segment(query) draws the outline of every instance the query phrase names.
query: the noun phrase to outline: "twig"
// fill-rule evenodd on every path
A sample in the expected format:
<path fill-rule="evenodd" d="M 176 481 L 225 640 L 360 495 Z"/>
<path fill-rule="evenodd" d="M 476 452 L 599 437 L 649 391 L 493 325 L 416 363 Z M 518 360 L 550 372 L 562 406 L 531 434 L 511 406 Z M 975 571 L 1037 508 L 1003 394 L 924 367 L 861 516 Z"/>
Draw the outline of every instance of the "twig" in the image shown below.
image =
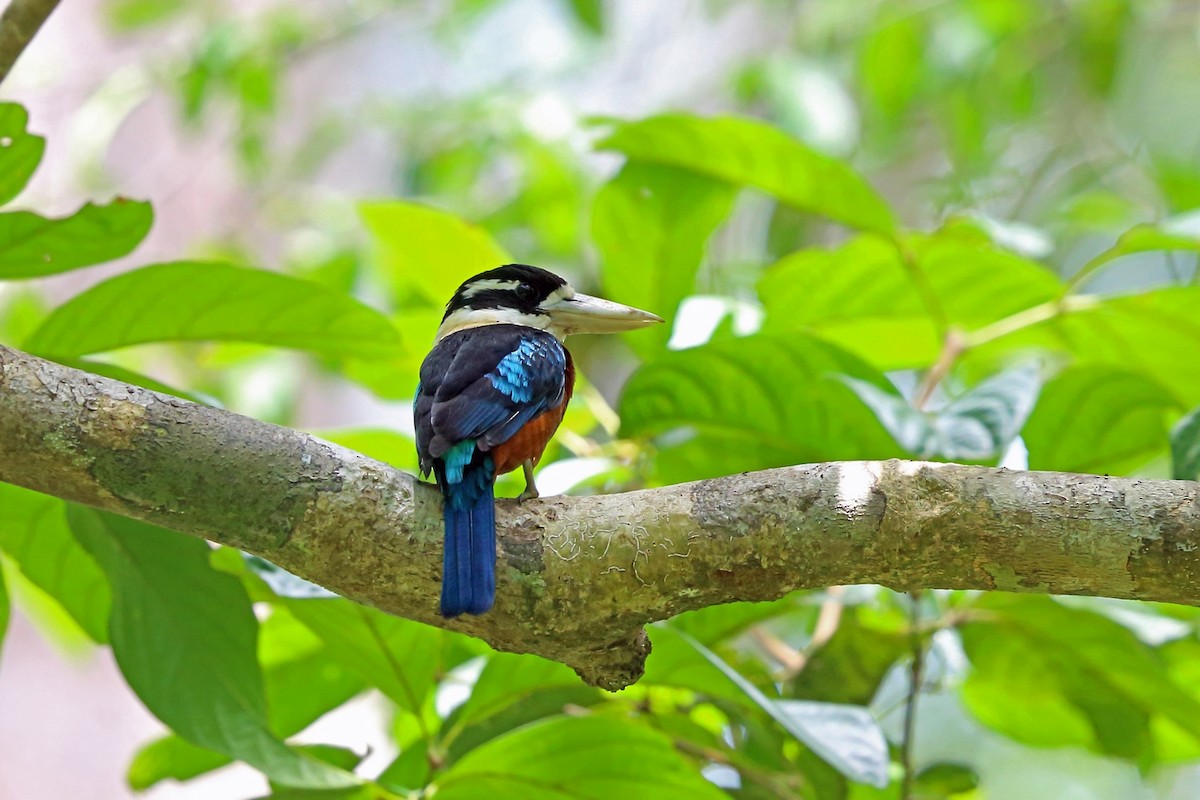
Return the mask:
<path fill-rule="evenodd" d="M 6 79 L 13 66 L 53 10 L 57 7 L 59 0 L 11 0 L 0 19 L 0 84 Z"/>
<path fill-rule="evenodd" d="M 920 630 L 920 602 L 922 593 L 919 589 L 909 593 L 912 601 L 910 609 L 910 645 L 912 653 L 912 662 L 910 666 L 910 685 L 905 704 L 903 735 L 901 746 L 901 763 L 903 770 L 902 786 L 900 796 L 902 800 L 912 800 L 912 792 L 915 773 L 913 758 L 913 749 L 915 736 L 917 704 L 923 678 L 925 654 L 925 646 Z"/>

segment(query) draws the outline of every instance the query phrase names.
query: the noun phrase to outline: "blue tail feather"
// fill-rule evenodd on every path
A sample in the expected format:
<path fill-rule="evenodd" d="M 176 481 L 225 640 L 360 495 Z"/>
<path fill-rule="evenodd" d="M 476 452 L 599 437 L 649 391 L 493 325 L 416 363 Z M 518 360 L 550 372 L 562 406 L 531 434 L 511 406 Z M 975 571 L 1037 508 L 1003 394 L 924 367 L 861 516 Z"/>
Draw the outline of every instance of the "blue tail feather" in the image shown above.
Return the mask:
<path fill-rule="evenodd" d="M 441 614 L 446 617 L 454 617 L 464 613 L 481 614 L 489 610 L 494 603 L 496 551 L 495 512 L 491 461 L 490 457 L 483 463 L 472 464 L 464 469 L 461 482 L 445 485 L 444 530 L 444 555 L 441 602 Z"/>

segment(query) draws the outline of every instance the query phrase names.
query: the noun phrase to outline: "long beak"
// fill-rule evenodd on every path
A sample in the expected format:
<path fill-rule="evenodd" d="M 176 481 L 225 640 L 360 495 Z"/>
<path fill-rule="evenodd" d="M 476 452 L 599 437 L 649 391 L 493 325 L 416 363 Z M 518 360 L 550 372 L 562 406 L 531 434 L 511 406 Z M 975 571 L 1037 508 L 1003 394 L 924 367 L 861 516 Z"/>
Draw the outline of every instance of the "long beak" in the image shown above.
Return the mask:
<path fill-rule="evenodd" d="M 660 316 L 639 309 L 577 292 L 573 297 L 558 300 L 548 305 L 542 306 L 541 310 L 549 314 L 555 327 L 567 334 L 590 333 L 612 333 L 636 329 L 665 321 Z"/>

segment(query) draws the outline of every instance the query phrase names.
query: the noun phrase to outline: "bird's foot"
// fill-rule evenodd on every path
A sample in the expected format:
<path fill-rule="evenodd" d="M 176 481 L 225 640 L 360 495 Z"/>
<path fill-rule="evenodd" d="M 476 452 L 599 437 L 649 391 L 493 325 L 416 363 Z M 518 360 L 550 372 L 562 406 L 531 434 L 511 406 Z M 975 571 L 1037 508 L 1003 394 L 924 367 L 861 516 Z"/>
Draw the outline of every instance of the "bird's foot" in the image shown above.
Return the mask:
<path fill-rule="evenodd" d="M 518 502 L 524 502 L 527 500 L 539 498 L 539 494 L 534 480 L 533 471 L 533 464 L 532 460 L 526 460 L 522 466 L 527 488 L 517 497 Z"/>

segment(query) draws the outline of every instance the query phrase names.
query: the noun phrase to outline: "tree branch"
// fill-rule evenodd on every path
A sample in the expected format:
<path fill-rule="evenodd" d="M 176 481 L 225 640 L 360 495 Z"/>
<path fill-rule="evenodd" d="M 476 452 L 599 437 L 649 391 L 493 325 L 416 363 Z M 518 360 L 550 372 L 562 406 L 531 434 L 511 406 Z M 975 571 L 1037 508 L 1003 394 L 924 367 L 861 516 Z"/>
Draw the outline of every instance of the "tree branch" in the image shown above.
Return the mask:
<path fill-rule="evenodd" d="M 483 617 L 445 621 L 437 614 L 442 532 L 438 491 L 387 465 L 302 433 L 92 375 L 0 347 L 0 480 L 244 549 L 354 600 L 409 618 L 476 635 L 502 650 L 534 653 L 569 664 L 592 683 L 614 690 L 638 679 L 649 647 L 641 626 L 690 609 L 738 600 L 769 600 L 799 588 L 875 582 L 900 590 L 934 587 L 1102 595 L 1200 605 L 1200 484 L 899 461 L 830 463 L 771 470 L 619 495 L 497 502 L 501 550 L 496 609 Z"/>
<path fill-rule="evenodd" d="M 60 0 L 11 0 L 0 17 L 0 84 L 5 80 L 17 60 L 29 44 L 42 25 L 58 4 Z"/>

